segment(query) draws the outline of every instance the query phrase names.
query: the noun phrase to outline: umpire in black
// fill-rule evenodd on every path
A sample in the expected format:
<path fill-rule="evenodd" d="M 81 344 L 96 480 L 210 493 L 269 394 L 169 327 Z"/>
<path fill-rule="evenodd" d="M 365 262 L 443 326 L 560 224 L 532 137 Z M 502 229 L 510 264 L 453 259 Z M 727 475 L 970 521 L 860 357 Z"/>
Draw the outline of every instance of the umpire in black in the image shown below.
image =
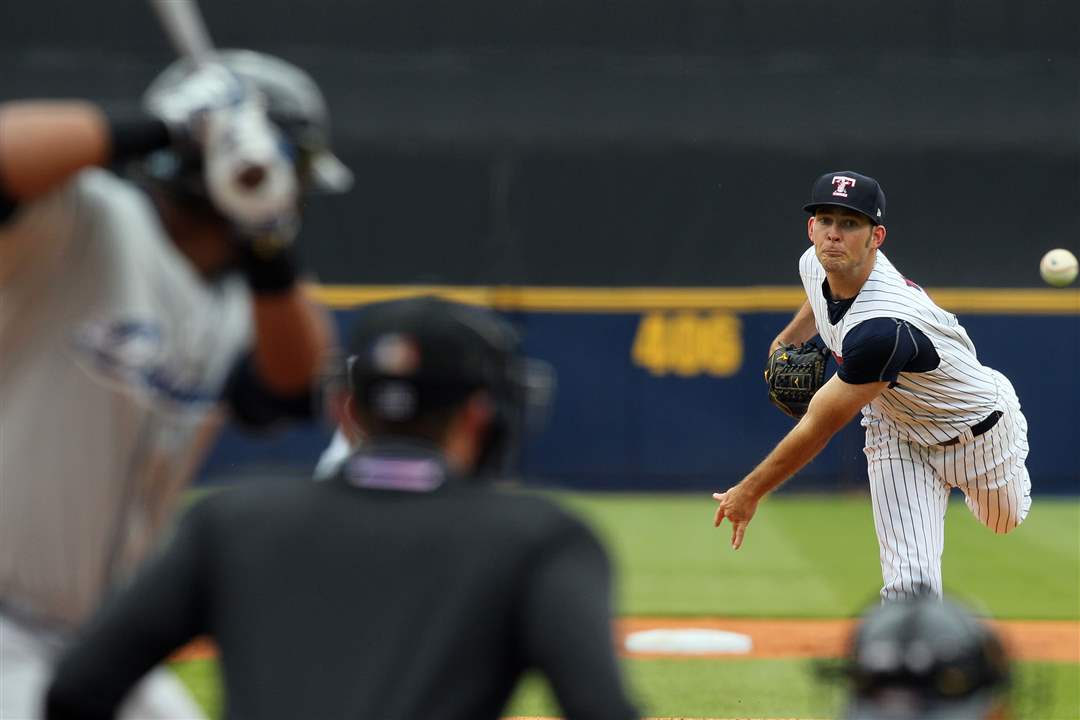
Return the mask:
<path fill-rule="evenodd" d="M 567 718 L 638 718 L 625 694 L 614 654 L 610 571 L 605 552 L 587 527 L 542 497 L 501 491 L 480 479 L 502 469 L 519 438 L 528 408 L 544 384 L 521 355 L 513 328 L 493 314 L 431 297 L 374 304 L 361 312 L 350 351 L 350 413 L 366 440 L 332 481 L 230 488 L 195 504 L 183 518 L 171 543 L 92 621 L 61 662 L 47 697 L 47 718 L 111 718 L 127 692 L 145 672 L 193 637 L 210 634 L 219 646 L 229 718 L 357 718 L 419 720 L 498 718 L 522 673 L 532 667 L 547 677 Z"/>

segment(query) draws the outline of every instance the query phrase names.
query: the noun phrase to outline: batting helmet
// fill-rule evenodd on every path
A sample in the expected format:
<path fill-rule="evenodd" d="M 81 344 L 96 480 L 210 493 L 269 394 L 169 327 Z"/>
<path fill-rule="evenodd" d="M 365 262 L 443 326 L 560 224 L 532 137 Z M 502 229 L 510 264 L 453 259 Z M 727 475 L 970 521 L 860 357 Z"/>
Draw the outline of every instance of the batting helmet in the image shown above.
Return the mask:
<path fill-rule="evenodd" d="M 983 720 L 1002 703 L 1010 675 L 1007 657 L 999 639 L 989 627 L 954 602 L 929 596 L 887 603 L 874 607 L 864 617 L 853 638 L 848 672 L 852 685 L 851 703 L 846 717 L 852 720 Z"/>
<path fill-rule="evenodd" d="M 510 324 L 491 311 L 427 296 L 374 304 L 363 309 L 353 330 L 348 367 L 351 394 L 360 409 L 387 424 L 409 423 L 431 410 L 455 406 L 480 389 L 487 392 L 494 404 L 494 417 L 485 437 L 477 468 L 479 475 L 501 474 L 510 470 L 526 428 L 537 429 L 543 424 L 554 391 L 554 372 L 545 362 L 522 357 L 519 335 Z"/>
<path fill-rule="evenodd" d="M 266 98 L 268 116 L 291 146 L 302 190 L 311 193 L 343 193 L 352 186 L 352 173 L 330 150 L 330 132 L 328 111 L 324 97 L 313 79 L 300 68 L 277 57 L 248 50 L 223 50 L 215 53 L 215 60 L 258 89 Z M 202 196 L 202 158 L 197 154 L 182 155 L 173 149 L 154 154 L 144 171 L 152 178 L 172 185 L 173 189 L 191 195 Z M 195 68 L 190 59 L 183 58 L 171 64 L 152 81 L 143 96 L 143 106 L 152 107 L 158 97 L 170 93 Z"/>

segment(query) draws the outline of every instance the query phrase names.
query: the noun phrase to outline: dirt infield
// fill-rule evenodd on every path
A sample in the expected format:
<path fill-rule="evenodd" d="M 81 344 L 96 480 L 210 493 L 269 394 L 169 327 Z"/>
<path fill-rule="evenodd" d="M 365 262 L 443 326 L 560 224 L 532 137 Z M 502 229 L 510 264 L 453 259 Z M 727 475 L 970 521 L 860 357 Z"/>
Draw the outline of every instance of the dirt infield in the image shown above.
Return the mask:
<path fill-rule="evenodd" d="M 635 617 L 616 621 L 617 647 L 624 648 L 627 633 L 656 629 L 701 629 L 720 630 L 747 635 L 752 639 L 753 647 L 748 653 L 712 653 L 688 655 L 675 655 L 664 653 L 623 653 L 635 657 L 669 657 L 727 659 L 760 658 L 836 657 L 844 655 L 853 620 L 797 620 L 698 618 L 667 618 Z M 992 624 L 998 629 L 1014 659 L 1030 661 L 1054 661 L 1080 663 L 1080 624 L 1076 621 L 997 621 Z M 216 653 L 212 643 L 206 640 L 197 640 L 175 654 L 172 660 L 187 660 L 213 657 Z"/>
<path fill-rule="evenodd" d="M 619 620 L 616 625 L 620 648 L 625 646 L 623 640 L 628 633 L 654 629 L 679 629 L 694 628 L 729 631 L 750 636 L 754 646 L 749 653 L 696 654 L 691 657 L 727 658 L 736 659 L 748 657 L 757 658 L 835 657 L 844 656 L 854 620 L 795 620 L 706 618 L 690 619 L 636 617 Z M 997 621 L 992 623 L 1001 634 L 1013 658 L 1020 660 L 1057 661 L 1080 663 L 1080 623 L 1073 621 Z M 634 653 L 633 657 L 667 657 L 671 655 Z"/>

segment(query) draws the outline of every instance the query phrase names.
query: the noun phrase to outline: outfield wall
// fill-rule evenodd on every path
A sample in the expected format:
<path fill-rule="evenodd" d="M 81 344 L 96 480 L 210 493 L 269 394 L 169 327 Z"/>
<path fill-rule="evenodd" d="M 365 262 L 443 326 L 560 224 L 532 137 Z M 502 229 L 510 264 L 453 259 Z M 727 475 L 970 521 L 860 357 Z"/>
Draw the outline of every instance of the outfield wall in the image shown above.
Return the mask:
<path fill-rule="evenodd" d="M 791 426 L 791 422 L 768 403 L 762 376 L 764 350 L 803 298 L 800 287 L 709 288 L 514 288 L 440 287 L 430 289 L 463 301 L 497 307 L 524 331 L 527 352 L 554 364 L 560 386 L 547 430 L 527 444 L 519 470 L 527 482 L 570 486 L 581 489 L 716 489 L 736 480 L 756 463 Z M 939 303 L 958 314 L 980 351 L 980 359 L 1012 378 L 1030 425 L 1031 454 L 1029 464 L 1037 494 L 1080 492 L 1080 410 L 1076 409 L 1080 393 L 1080 290 L 929 290 Z M 209 481 L 262 467 L 307 472 L 330 434 L 326 427 L 281 435 L 272 442 L 251 442 L 230 430 L 209 460 L 203 479 Z M 789 487 L 793 489 L 860 488 L 865 481 L 861 428 L 853 421 Z M 369 287 L 319 287 L 319 296 L 333 308 L 344 338 L 351 320 L 365 302 L 424 289 Z"/>

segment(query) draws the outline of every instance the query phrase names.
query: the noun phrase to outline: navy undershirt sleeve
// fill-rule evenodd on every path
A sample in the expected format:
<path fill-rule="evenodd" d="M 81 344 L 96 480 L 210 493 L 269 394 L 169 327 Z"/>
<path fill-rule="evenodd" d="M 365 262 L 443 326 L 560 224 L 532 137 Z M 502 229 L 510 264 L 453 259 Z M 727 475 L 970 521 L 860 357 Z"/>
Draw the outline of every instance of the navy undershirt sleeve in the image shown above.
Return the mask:
<path fill-rule="evenodd" d="M 265 429 L 281 420 L 310 420 L 315 418 L 319 401 L 313 388 L 291 396 L 283 396 L 269 389 L 258 375 L 252 355 L 248 354 L 238 361 L 226 382 L 223 397 L 231 409 L 234 417 L 242 425 L 251 429 Z"/>
<path fill-rule="evenodd" d="M 843 340 L 842 359 L 837 373 L 841 380 L 851 384 L 863 384 L 882 381 L 895 382 L 900 372 L 925 372 L 936 368 L 940 360 L 930 340 L 918 329 L 906 322 L 895 318 L 874 318 L 861 323 L 847 333 Z"/>

